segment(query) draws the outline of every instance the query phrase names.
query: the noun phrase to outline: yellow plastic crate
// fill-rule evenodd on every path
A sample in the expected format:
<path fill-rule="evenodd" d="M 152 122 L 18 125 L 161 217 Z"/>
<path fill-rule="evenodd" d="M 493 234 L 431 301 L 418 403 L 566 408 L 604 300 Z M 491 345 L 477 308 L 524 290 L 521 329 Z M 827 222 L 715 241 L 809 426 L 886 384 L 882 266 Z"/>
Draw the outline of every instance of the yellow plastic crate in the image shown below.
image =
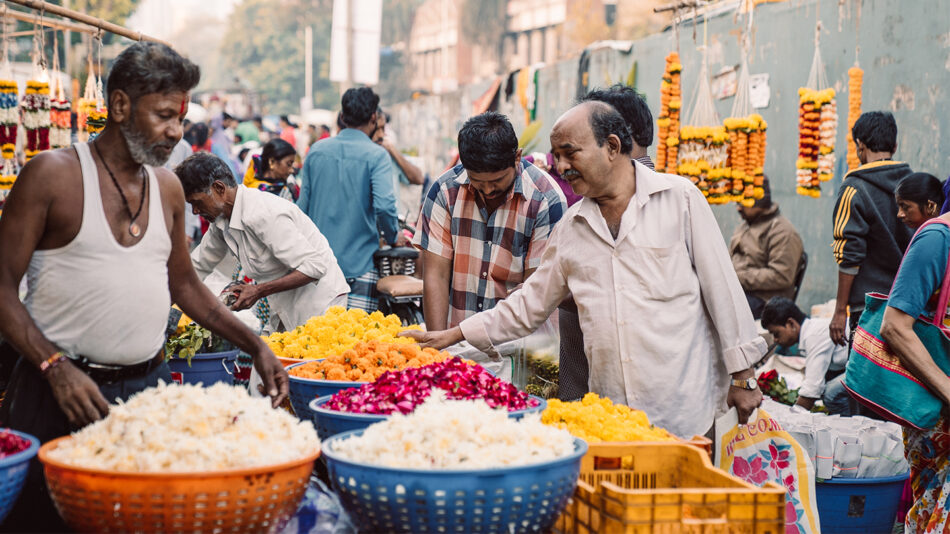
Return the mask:
<path fill-rule="evenodd" d="M 712 466 L 707 455 L 694 446 L 674 443 L 614 444 L 592 444 L 582 461 L 578 486 L 566 509 L 556 523 L 553 532 L 560 534 L 584 534 L 607 533 L 630 534 L 709 534 L 737 533 L 760 534 L 784 534 L 785 489 L 773 483 L 759 488 Z M 594 458 L 633 457 L 632 467 L 621 469 L 595 469 Z"/>

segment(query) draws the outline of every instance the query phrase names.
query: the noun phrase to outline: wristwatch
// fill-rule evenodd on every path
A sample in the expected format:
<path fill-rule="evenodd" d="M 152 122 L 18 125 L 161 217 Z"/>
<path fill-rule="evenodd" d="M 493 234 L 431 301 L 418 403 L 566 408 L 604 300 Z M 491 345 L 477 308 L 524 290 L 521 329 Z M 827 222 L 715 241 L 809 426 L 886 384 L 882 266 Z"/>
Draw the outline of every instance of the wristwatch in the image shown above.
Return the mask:
<path fill-rule="evenodd" d="M 757 380 L 753 376 L 745 379 L 731 379 L 731 385 L 735 387 L 744 389 L 749 390 L 754 390 L 758 388 Z"/>

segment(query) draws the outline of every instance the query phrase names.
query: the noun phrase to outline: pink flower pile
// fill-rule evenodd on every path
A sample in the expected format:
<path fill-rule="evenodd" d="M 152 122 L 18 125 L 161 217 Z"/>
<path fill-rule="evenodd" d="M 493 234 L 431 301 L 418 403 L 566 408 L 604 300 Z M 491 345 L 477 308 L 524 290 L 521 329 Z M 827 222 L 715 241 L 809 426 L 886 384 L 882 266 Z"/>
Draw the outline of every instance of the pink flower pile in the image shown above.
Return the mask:
<path fill-rule="evenodd" d="M 446 398 L 456 400 L 483 399 L 491 408 L 505 407 L 510 412 L 538 406 L 539 402 L 509 383 L 495 377 L 479 365 L 471 365 L 456 357 L 445 361 L 421 367 L 387 372 L 375 381 L 357 388 L 345 389 L 335 394 L 324 406 L 328 409 L 336 411 L 382 415 L 389 415 L 395 412 L 409 414 L 430 395 L 435 387 L 446 392 Z"/>
<path fill-rule="evenodd" d="M 30 445 L 29 441 L 12 433 L 4 431 L 0 431 L 0 458 L 4 458 L 20 452 L 27 449 Z"/>

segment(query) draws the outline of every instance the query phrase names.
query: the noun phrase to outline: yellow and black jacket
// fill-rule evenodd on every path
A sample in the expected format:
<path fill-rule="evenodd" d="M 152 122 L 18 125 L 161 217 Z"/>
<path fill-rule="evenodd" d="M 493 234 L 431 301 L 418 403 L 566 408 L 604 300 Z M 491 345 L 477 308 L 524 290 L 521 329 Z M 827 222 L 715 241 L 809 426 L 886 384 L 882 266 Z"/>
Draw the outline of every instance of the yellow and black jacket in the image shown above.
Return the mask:
<path fill-rule="evenodd" d="M 869 292 L 888 293 L 900 264 L 901 259 L 912 236 L 912 231 L 897 219 L 897 208 L 894 192 L 900 180 L 913 171 L 906 163 L 884 160 L 863 165 L 847 174 L 838 193 L 833 216 L 833 254 L 841 272 L 856 275 L 849 298 L 849 305 L 863 309 L 865 294 Z"/>

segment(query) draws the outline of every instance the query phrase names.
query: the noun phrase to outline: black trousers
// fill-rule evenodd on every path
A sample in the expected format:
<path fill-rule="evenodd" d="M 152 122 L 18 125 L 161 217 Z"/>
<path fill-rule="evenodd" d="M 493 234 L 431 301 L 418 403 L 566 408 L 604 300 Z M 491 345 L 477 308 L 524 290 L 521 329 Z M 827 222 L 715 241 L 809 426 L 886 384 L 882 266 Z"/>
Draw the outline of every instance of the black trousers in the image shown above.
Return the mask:
<path fill-rule="evenodd" d="M 558 398 L 563 401 L 572 401 L 580 399 L 589 391 L 588 386 L 589 371 L 587 358 L 584 349 L 583 334 L 580 327 L 578 312 L 575 308 L 561 306 L 559 310 L 559 334 L 560 338 L 559 357 L 559 377 Z"/>
<path fill-rule="evenodd" d="M 60 408 L 50 386 L 35 366 L 19 358 L 13 370 L 0 412 L 0 421 L 4 426 L 33 435 L 43 443 L 69 434 L 79 429 L 70 424 L 66 415 Z M 43 470 L 38 458 L 34 458 L 31 462 L 24 487 L 16 504 L 0 528 L 1 532 L 65 532 L 69 530 L 59 515 L 49 495 Z M 108 401 L 113 402 L 117 399 L 126 400 L 134 394 L 158 384 L 159 379 L 171 383 L 171 376 L 167 364 L 162 363 L 146 375 L 106 384 L 99 384 L 99 389 Z"/>

